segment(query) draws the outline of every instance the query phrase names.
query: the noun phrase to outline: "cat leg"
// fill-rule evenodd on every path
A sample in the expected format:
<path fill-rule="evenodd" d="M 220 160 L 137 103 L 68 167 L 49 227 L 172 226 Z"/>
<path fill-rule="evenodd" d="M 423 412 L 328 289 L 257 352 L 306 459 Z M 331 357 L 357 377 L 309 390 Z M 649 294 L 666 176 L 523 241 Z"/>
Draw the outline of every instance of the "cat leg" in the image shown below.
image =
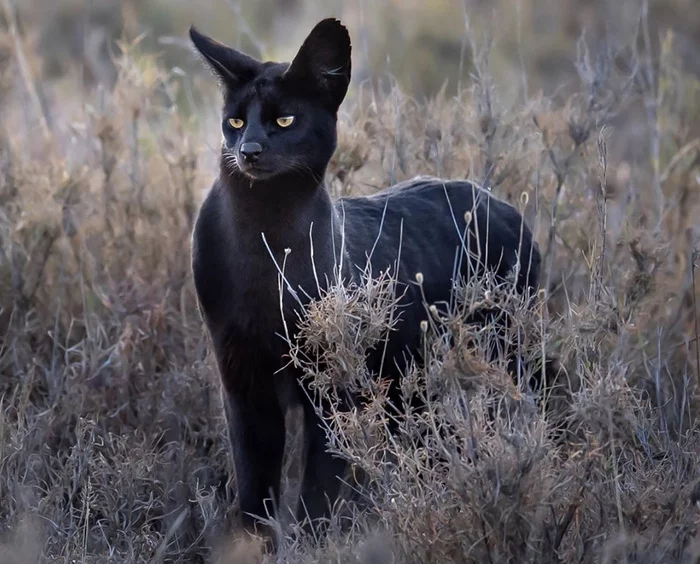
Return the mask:
<path fill-rule="evenodd" d="M 306 460 L 299 504 L 297 511 L 299 521 L 307 520 L 305 524 L 307 528 L 320 529 L 323 525 L 317 520 L 330 517 L 332 507 L 337 500 L 347 478 L 348 465 L 345 460 L 326 452 L 326 433 L 325 426 L 318 416 L 311 402 L 306 397 L 303 403 L 304 409 L 304 430 L 306 450 Z"/>
<path fill-rule="evenodd" d="M 274 517 L 274 508 L 278 503 L 285 438 L 284 416 L 274 390 L 270 389 L 268 393 L 257 393 L 254 398 L 230 392 L 225 393 L 225 409 L 229 434 L 233 456 L 241 523 L 246 531 L 270 536 L 272 532 L 259 519 Z"/>

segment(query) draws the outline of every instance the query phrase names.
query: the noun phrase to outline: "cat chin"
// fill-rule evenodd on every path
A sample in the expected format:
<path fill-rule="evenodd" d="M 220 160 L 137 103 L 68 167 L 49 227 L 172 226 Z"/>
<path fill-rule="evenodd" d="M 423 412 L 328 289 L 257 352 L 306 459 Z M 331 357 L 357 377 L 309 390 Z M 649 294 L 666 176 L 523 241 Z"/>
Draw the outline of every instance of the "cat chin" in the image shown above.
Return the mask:
<path fill-rule="evenodd" d="M 242 173 L 247 179 L 255 181 L 263 181 L 268 180 L 274 177 L 278 174 L 278 171 L 268 171 L 252 169 L 253 170 L 241 170 Z"/>
<path fill-rule="evenodd" d="M 263 168 L 259 167 L 253 167 L 244 165 L 239 167 L 239 172 L 248 179 L 260 182 L 261 181 L 265 181 L 294 172 L 293 169 L 288 169 L 283 167 L 279 168 L 275 167 L 267 167 Z"/>

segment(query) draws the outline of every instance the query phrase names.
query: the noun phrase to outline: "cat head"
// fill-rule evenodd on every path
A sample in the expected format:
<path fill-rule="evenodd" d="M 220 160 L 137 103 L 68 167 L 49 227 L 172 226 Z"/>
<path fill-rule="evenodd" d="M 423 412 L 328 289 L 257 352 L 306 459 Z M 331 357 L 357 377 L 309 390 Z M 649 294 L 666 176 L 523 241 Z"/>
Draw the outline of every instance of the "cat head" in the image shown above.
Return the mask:
<path fill-rule="evenodd" d="M 351 41 L 347 30 L 337 19 L 324 19 L 315 26 L 305 40 L 291 63 L 263 62 L 213 40 L 191 26 L 190 36 L 195 46 L 219 79 L 224 99 L 222 122 L 223 133 L 222 164 L 233 174 L 242 174 L 253 180 L 264 180 L 281 175 L 305 175 L 320 180 L 335 149 L 337 141 L 337 111 L 347 92 L 351 74 Z"/>

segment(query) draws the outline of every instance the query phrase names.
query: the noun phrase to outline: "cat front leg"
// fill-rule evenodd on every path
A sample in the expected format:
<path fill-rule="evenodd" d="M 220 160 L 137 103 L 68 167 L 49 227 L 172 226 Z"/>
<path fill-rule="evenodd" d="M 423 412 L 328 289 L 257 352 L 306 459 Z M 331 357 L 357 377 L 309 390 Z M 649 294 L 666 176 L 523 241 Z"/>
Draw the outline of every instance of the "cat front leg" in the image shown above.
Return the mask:
<path fill-rule="evenodd" d="M 273 393 L 259 393 L 252 396 L 230 391 L 224 392 L 225 410 L 234 463 L 235 477 L 241 524 L 246 531 L 272 538 L 272 531 L 259 519 L 267 519 L 275 516 L 274 512 L 279 500 L 280 482 L 285 441 L 285 419 L 273 389 L 269 391 Z"/>
<path fill-rule="evenodd" d="M 297 517 L 299 521 L 303 521 L 307 530 L 314 529 L 318 532 L 322 532 L 322 521 L 330 516 L 337 501 L 349 497 L 343 482 L 349 479 L 349 466 L 347 461 L 328 452 L 325 423 L 321 419 L 309 397 L 304 397 L 303 406 L 303 422 L 305 446 L 305 463 L 299 503 L 297 510 Z M 329 414 L 329 407 L 324 404 L 324 412 Z"/>

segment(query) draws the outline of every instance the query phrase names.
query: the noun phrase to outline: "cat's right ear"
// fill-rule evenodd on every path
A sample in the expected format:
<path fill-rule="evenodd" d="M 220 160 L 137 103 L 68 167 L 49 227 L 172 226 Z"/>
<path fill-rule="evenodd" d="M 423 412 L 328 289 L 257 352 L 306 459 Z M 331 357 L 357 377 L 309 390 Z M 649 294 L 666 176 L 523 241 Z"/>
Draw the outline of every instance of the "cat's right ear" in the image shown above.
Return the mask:
<path fill-rule="evenodd" d="M 191 26 L 189 32 L 193 44 L 217 76 L 229 87 L 237 87 L 250 81 L 258 74 L 261 68 L 261 63 L 253 58 L 227 46 L 199 32 L 195 27 Z"/>

